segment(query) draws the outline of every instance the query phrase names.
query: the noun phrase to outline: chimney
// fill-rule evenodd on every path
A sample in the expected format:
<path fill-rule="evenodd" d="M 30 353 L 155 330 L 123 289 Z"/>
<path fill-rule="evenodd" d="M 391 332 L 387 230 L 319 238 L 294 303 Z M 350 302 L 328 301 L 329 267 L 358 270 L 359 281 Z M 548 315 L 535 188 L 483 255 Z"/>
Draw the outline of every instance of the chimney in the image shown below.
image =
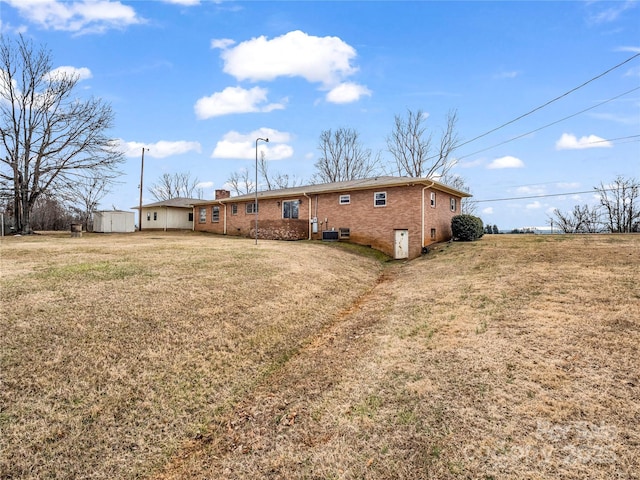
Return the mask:
<path fill-rule="evenodd" d="M 230 191 L 222 189 L 219 189 L 215 190 L 215 199 L 218 200 L 225 199 L 230 197 Z"/>

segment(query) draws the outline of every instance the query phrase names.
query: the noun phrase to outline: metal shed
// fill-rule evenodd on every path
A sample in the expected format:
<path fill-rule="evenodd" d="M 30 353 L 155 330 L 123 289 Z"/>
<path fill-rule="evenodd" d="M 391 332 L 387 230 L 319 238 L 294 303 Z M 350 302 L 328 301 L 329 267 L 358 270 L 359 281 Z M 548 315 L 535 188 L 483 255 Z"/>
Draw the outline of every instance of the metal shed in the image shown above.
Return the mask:
<path fill-rule="evenodd" d="M 135 231 L 135 216 L 134 212 L 117 210 L 106 210 L 104 211 L 98 211 L 94 212 L 93 221 L 93 231 L 100 233 L 130 233 Z"/>

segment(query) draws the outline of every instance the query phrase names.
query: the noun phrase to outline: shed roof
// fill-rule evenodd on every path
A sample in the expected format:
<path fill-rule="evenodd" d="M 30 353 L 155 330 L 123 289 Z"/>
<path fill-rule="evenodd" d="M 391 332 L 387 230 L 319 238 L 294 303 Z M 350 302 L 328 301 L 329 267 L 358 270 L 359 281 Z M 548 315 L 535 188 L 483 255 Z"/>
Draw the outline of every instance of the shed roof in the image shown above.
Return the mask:
<path fill-rule="evenodd" d="M 203 203 L 203 199 L 199 199 L 183 197 L 179 197 L 171 199 L 148 204 L 142 205 L 142 208 L 165 207 L 182 208 L 191 209 L 195 203 Z M 130 207 L 133 209 L 139 209 L 139 205 L 134 207 Z"/>
<path fill-rule="evenodd" d="M 262 199 L 277 198 L 308 194 L 328 193 L 379 188 L 413 185 L 423 185 L 461 197 L 471 197 L 472 195 L 427 178 L 382 176 L 372 178 L 347 181 L 302 186 L 282 189 L 262 191 L 258 193 L 258 200 Z M 235 196 L 214 201 L 217 203 L 224 203 L 240 201 L 249 201 L 255 199 L 255 193 L 245 195 Z M 198 200 L 193 205 L 204 204 L 209 204 L 213 201 Z"/>

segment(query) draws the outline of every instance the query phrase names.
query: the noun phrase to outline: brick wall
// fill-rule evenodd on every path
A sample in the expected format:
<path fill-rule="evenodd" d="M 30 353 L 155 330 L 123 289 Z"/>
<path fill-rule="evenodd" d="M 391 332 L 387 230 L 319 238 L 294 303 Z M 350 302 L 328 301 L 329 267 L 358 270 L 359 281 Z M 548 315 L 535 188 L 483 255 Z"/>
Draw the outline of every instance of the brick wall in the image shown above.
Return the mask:
<path fill-rule="evenodd" d="M 259 200 L 259 238 L 292 240 L 309 238 L 310 218 L 317 217 L 318 233 L 312 234 L 312 239 L 321 239 L 323 230 L 349 229 L 349 242 L 367 245 L 393 256 L 396 230 L 407 230 L 409 237 L 409 258 L 419 257 L 423 247 L 432 243 L 449 240 L 451 236 L 451 218 L 460 213 L 460 197 L 455 197 L 455 211 L 451 211 L 450 194 L 427 188 L 424 193 L 425 204 L 424 213 L 424 245 L 422 239 L 421 204 L 424 185 L 415 185 L 336 193 L 310 194 L 308 198 L 303 195 L 284 199 L 271 199 Z M 224 217 L 226 209 L 226 234 L 255 237 L 255 215 L 246 211 L 246 205 L 251 202 L 237 202 L 237 213 L 233 215 L 231 202 L 220 206 L 219 222 L 212 222 L 212 204 L 206 206 L 206 222 L 200 222 L 199 207 L 194 208 L 194 222 L 196 230 L 224 234 Z M 282 204 L 283 200 L 299 200 L 299 219 L 282 219 Z M 386 192 L 386 206 L 374 206 L 374 196 L 376 192 Z M 340 204 L 340 195 L 349 195 L 349 204 Z M 430 203 L 431 192 L 436 194 L 434 208 Z"/>

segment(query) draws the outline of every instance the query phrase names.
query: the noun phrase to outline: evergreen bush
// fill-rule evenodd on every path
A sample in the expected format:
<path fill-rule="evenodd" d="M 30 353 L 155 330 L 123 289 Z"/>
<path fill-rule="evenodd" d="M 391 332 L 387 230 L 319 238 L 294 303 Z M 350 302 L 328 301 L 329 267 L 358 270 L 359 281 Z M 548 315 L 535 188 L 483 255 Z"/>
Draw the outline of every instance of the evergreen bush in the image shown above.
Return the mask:
<path fill-rule="evenodd" d="M 482 220 L 478 217 L 466 214 L 462 214 L 453 217 L 451 222 L 452 232 L 454 240 L 465 241 L 473 241 L 482 237 L 484 233 L 484 228 Z"/>

